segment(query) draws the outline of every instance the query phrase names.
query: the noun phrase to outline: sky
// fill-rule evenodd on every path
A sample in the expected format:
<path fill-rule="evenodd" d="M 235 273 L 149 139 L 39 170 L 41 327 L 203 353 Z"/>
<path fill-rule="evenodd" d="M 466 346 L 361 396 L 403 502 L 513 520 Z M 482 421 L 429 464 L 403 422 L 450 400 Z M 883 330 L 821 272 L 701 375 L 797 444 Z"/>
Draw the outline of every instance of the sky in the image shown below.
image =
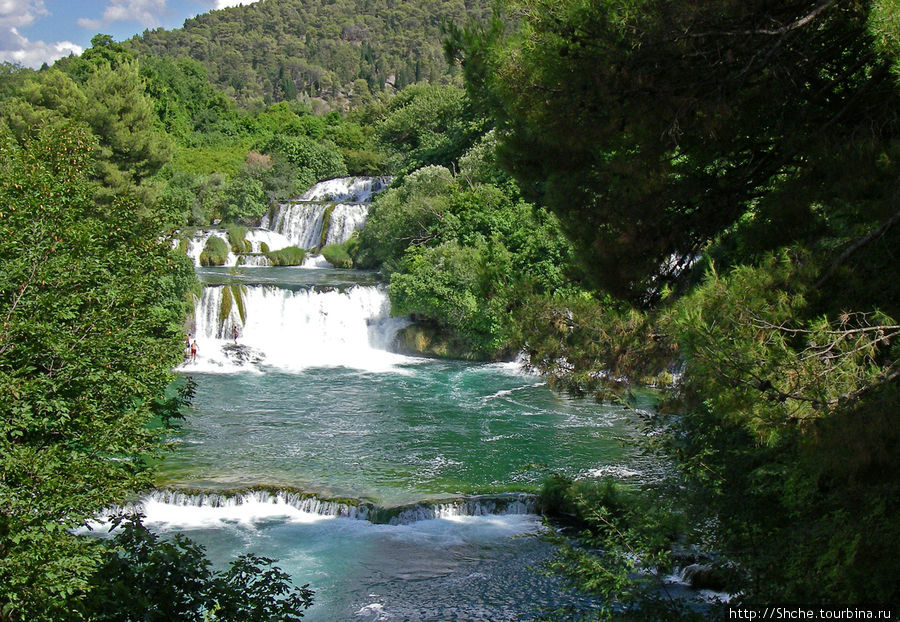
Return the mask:
<path fill-rule="evenodd" d="M 0 60 L 35 68 L 72 53 L 79 54 L 90 45 L 91 38 L 98 33 L 111 35 L 116 41 L 121 41 L 145 30 L 160 27 L 168 29 L 181 27 L 185 19 L 210 10 L 243 4 L 250 4 L 258 0 L 0 0 Z"/>

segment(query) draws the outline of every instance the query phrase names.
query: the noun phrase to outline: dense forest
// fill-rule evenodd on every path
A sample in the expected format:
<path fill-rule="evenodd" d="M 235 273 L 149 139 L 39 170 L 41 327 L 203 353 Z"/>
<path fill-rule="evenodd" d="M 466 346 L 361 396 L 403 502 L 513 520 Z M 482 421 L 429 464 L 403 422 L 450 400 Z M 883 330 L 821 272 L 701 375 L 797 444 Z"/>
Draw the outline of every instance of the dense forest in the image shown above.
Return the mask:
<path fill-rule="evenodd" d="M 215 574 L 190 541 L 161 542 L 137 523 L 110 541 L 71 535 L 84 521 L 152 486 L 153 466 L 192 391 L 170 371 L 181 355 L 194 271 L 172 242 L 213 223 L 238 231 L 319 180 L 346 175 L 392 174 L 393 184 L 375 199 L 365 229 L 339 248 L 322 249 L 337 265 L 378 270 L 387 283 L 393 313 L 418 318 L 400 341 L 427 343 L 430 354 L 496 360 L 522 353 L 559 390 L 629 405 L 634 389 L 654 385 L 658 409 L 634 414 L 646 429 L 645 449 L 673 466 L 668 479 L 638 488 L 550 477 L 542 491 L 549 514 L 581 534 L 560 544 L 551 568 L 615 606 L 597 613 L 662 619 L 712 614 L 666 598 L 656 581 L 690 551 L 702 556 L 716 586 L 747 602 L 900 603 L 900 486 L 897 250 L 900 246 L 900 13 L 891 1 L 667 3 L 661 0 L 507 0 L 490 19 L 483 3 L 265 1 L 192 18 L 179 31 L 154 31 L 121 43 L 99 34 L 88 51 L 36 72 L 7 64 L 0 73 L 0 403 L 0 620 L 137 619 L 142 610 L 185 619 L 297 619 L 312 597 L 263 559 L 243 558 Z M 143 591 L 159 594 L 124 612 L 119 594 Z"/>
<path fill-rule="evenodd" d="M 399 0 L 357 0 L 323 1 L 266 0 L 248 6 L 214 11 L 187 20 L 182 29 L 147 31 L 125 43 L 133 51 L 171 58 L 191 58 L 203 63 L 213 83 L 244 107 L 252 108 L 305 97 L 331 108 L 351 105 L 369 97 L 371 93 L 394 92 L 417 82 L 443 83 L 459 79 L 458 66 L 447 62 L 441 47 L 441 27 L 444 22 L 462 22 L 468 19 L 483 20 L 490 15 L 490 3 L 484 0 L 423 1 Z"/>

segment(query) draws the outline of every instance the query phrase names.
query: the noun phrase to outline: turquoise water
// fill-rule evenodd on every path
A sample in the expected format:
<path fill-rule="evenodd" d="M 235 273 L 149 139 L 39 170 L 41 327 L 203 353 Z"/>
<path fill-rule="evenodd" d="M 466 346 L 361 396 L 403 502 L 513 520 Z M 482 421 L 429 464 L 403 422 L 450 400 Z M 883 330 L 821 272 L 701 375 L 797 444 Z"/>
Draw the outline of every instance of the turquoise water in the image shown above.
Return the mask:
<path fill-rule="evenodd" d="M 538 377 L 522 375 L 509 365 L 474 365 L 455 362 L 431 361 L 402 365 L 385 374 L 342 368 L 311 369 L 295 375 L 275 371 L 259 374 L 197 374 L 196 410 L 185 425 L 182 447 L 163 466 L 163 481 L 201 489 L 242 488 L 260 485 L 293 488 L 329 496 L 364 498 L 386 506 L 443 496 L 533 489 L 548 471 L 561 471 L 574 476 L 627 462 L 621 439 L 629 434 L 624 411 L 553 394 Z"/>
<path fill-rule="evenodd" d="M 203 360 L 183 366 L 198 384 L 193 411 L 175 438 L 179 448 L 161 465 L 161 487 L 215 492 L 257 489 L 302 491 L 324 499 L 340 497 L 390 507 L 462 496 L 536 491 L 548 472 L 562 472 L 576 478 L 609 474 L 638 479 L 652 468 L 624 444 L 636 434 L 624 409 L 556 395 L 538 376 L 526 374 L 515 363 L 479 364 L 401 357 L 372 346 L 397 325 L 378 301 L 385 294 L 364 274 L 359 289 L 326 292 L 333 286 L 352 286 L 358 276 L 345 270 L 246 270 L 236 277 L 219 270 L 200 274 L 211 287 L 230 281 L 247 285 L 247 312 L 240 338 L 262 355 L 253 364 L 225 365 L 220 350 L 229 340 L 215 339 L 213 328 L 200 335 Z M 298 584 L 309 583 L 316 592 L 316 605 L 306 614 L 309 620 L 528 620 L 561 605 L 588 607 L 592 604 L 564 591 L 557 580 L 533 571 L 553 553 L 549 544 L 534 536 L 542 527 L 535 514 L 459 515 L 449 511 L 438 518 L 391 525 L 304 511 L 282 503 L 247 501 L 219 507 L 196 498 L 188 503 L 154 503 L 147 506 L 148 522 L 162 532 L 183 531 L 204 545 L 218 565 L 244 551 L 274 557 Z M 284 366 L 290 351 L 283 346 L 313 339 L 300 331 L 316 330 L 316 348 L 341 339 L 342 363 L 322 353 L 323 366 L 315 365 L 316 353 L 305 352 L 303 366 Z M 250 318 L 272 313 L 272 304 L 284 310 L 284 319 L 253 323 Z M 215 310 L 200 308 L 215 303 L 215 296 L 204 296 L 196 313 L 216 318 Z"/>

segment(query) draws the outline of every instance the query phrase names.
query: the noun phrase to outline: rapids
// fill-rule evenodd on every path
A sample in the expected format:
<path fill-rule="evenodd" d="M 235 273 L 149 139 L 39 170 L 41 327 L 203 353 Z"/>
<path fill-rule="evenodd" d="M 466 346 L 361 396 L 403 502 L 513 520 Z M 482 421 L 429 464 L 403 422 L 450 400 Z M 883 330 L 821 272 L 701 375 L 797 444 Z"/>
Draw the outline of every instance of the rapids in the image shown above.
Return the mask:
<path fill-rule="evenodd" d="M 291 268 L 198 269 L 205 288 L 195 307 L 195 334 L 200 350 L 196 361 L 188 361 L 179 369 L 198 381 L 194 410 L 173 440 L 179 447 L 161 465 L 160 489 L 140 502 L 148 525 L 163 533 L 183 532 L 204 545 L 217 564 L 246 551 L 272 557 L 300 584 L 309 583 L 316 591 L 315 606 L 306 613 L 309 620 L 429 620 L 458 619 L 528 620 L 556 607 L 592 608 L 594 604 L 562 589 L 558 580 L 532 571 L 553 553 L 550 544 L 530 536 L 542 530 L 535 493 L 549 471 L 587 478 L 607 471 L 638 479 L 653 476 L 653 467 L 625 449 L 622 440 L 635 435 L 624 410 L 554 394 L 539 377 L 524 373 L 516 362 L 483 364 L 406 357 L 390 352 L 392 336 L 408 319 L 392 318 L 385 290 L 371 274 L 346 270 Z"/>
<path fill-rule="evenodd" d="M 610 475 L 638 480 L 654 477 L 654 465 L 625 448 L 636 433 L 623 409 L 554 394 L 540 377 L 525 373 L 516 362 L 484 364 L 414 358 L 391 352 L 394 335 L 409 319 L 391 317 L 386 289 L 372 273 L 333 269 L 317 255 L 308 257 L 302 268 L 269 268 L 262 252 L 296 244 L 307 249 L 344 241 L 364 224 L 372 196 L 387 186 L 389 178 L 346 178 L 319 183 L 297 200 L 281 205 L 244 237 L 251 253 L 230 254 L 225 268 L 197 268 L 204 289 L 195 304 L 193 334 L 199 353 L 178 368 L 198 384 L 192 413 L 171 440 L 177 447 L 160 466 L 159 489 L 136 503 L 148 526 L 163 534 L 184 533 L 204 545 L 217 566 L 246 551 L 277 559 L 298 585 L 308 583 L 317 593 L 308 620 L 540 620 L 559 608 L 592 609 L 597 603 L 563 590 L 560 580 L 534 571 L 553 554 L 552 545 L 534 535 L 543 530 L 537 493 L 544 478 L 553 471 L 577 478 Z M 226 232 L 209 230 L 196 233 L 186 249 L 197 265 L 206 238 Z"/>

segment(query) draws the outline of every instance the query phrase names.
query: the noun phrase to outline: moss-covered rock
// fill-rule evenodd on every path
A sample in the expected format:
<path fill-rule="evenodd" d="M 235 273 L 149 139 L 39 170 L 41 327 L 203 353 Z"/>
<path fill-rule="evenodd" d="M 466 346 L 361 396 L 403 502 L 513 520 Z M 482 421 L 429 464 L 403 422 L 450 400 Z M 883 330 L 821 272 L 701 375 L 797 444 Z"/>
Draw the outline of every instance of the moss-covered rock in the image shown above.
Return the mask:
<path fill-rule="evenodd" d="M 245 238 L 247 231 L 246 227 L 236 225 L 232 225 L 227 228 L 227 233 L 228 241 L 231 247 L 232 252 L 236 254 L 245 252 Z"/>
<path fill-rule="evenodd" d="M 306 251 L 296 246 L 292 246 L 276 251 L 272 251 L 265 254 L 272 266 L 296 266 L 301 265 L 305 257 Z"/>
<path fill-rule="evenodd" d="M 398 331 L 393 344 L 394 350 L 399 353 L 409 355 L 436 358 L 483 361 L 491 359 L 485 355 L 472 351 L 462 339 L 447 328 L 426 324 L 412 324 Z"/>
<path fill-rule="evenodd" d="M 217 236 L 213 235 L 208 238 L 200 255 L 199 259 L 202 266 L 221 266 L 226 263 L 229 252 L 228 246 L 224 240 Z"/>
<path fill-rule="evenodd" d="M 323 214 L 323 223 L 321 235 L 320 234 L 319 248 L 324 248 L 330 226 L 331 215 L 337 204 L 333 203 L 327 206 Z"/>
<path fill-rule="evenodd" d="M 321 249 L 321 253 L 327 262 L 338 268 L 352 268 L 354 264 L 352 259 L 348 251 L 348 246 L 351 241 L 341 244 L 337 244 L 325 246 Z"/>
<path fill-rule="evenodd" d="M 246 324 L 246 308 L 244 299 L 246 292 L 246 286 L 238 284 L 233 284 L 230 286 L 234 303 L 238 310 L 238 313 L 242 324 Z"/>
<path fill-rule="evenodd" d="M 261 242 L 260 245 L 260 250 L 263 254 L 268 255 L 269 251 L 270 252 L 268 244 L 265 242 Z"/>

